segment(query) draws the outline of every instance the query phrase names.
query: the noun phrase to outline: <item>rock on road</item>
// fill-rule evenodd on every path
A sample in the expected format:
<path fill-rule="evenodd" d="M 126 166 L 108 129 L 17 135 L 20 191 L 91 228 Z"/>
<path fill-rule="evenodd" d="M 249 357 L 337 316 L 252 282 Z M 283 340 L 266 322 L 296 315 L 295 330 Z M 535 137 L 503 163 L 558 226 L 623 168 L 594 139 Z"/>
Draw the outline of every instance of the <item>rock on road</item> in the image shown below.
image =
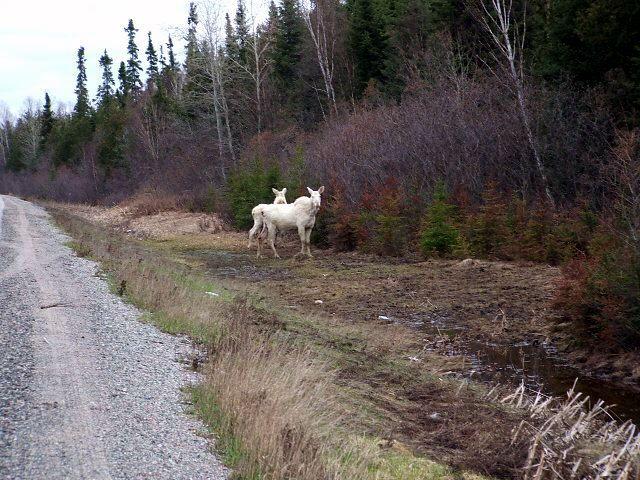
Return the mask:
<path fill-rule="evenodd" d="M 69 239 L 53 227 L 46 212 L 37 206 L 9 196 L 0 196 L 0 479 L 224 479 L 228 473 L 211 451 L 209 441 L 201 435 L 205 430 L 203 425 L 185 412 L 185 398 L 180 389 L 196 379 L 178 360 L 189 355 L 191 347 L 186 340 L 159 332 L 156 328 L 138 321 L 140 312 L 110 292 L 105 282 L 98 277 L 96 263 L 76 257 L 64 243 Z"/>

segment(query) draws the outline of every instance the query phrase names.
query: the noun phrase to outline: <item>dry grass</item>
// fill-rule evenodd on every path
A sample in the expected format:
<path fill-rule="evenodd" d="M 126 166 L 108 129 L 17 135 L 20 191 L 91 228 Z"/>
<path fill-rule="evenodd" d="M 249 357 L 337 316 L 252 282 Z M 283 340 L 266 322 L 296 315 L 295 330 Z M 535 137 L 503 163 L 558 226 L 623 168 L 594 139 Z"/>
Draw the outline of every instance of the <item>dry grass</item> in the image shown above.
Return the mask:
<path fill-rule="evenodd" d="M 244 468 L 248 469 L 252 465 L 269 464 L 269 477 L 276 478 L 328 479 L 333 478 L 366 478 L 367 451 L 357 450 L 342 430 L 346 420 L 340 413 L 341 408 L 334 390 L 331 370 L 317 361 L 311 353 L 295 349 L 290 351 L 279 341 L 265 342 L 258 338 L 251 339 L 249 334 L 239 341 L 234 339 L 237 345 L 221 349 L 207 368 L 206 388 L 219 406 L 223 418 L 233 419 L 233 431 L 247 451 Z"/>
<path fill-rule="evenodd" d="M 185 197 L 174 194 L 155 191 L 153 190 L 141 190 L 120 203 L 120 207 L 126 209 L 132 216 L 140 216 L 153 215 L 161 212 L 170 211 L 178 211 L 183 209 L 188 201 Z"/>
<path fill-rule="evenodd" d="M 212 235 L 217 235 L 229 229 L 223 220 L 216 214 L 187 212 L 183 207 L 186 200 L 170 196 L 164 196 L 148 193 L 143 193 L 112 207 L 99 207 L 84 205 L 68 205 L 51 202 L 45 203 L 49 208 L 68 211 L 93 223 L 119 231 L 138 238 L 152 238 L 168 240 L 178 240 L 186 238 L 200 238 L 201 242 L 206 241 L 210 243 Z M 237 241 L 237 247 L 245 243 L 244 238 L 242 242 Z"/>
<path fill-rule="evenodd" d="M 640 478 L 640 433 L 635 425 L 629 421 L 620 424 L 611 417 L 606 406 L 600 400 L 590 407 L 589 398 L 571 389 L 564 400 L 543 396 L 539 392 L 534 396 L 528 394 L 525 388 L 523 384 L 514 392 L 501 399 L 501 402 L 526 412 L 528 417 L 515 431 L 513 440 L 524 439 L 530 442 L 529 451 L 522 478 L 536 480 L 549 478 L 630 480 Z"/>

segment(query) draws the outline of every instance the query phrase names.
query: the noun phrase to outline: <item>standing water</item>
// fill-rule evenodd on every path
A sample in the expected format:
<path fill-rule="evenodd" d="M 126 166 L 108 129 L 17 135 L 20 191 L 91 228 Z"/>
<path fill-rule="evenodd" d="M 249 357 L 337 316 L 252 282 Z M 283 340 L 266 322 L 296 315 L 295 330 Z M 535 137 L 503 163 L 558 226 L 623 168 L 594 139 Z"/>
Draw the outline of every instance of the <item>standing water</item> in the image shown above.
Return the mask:
<path fill-rule="evenodd" d="M 501 345 L 475 340 L 464 339 L 464 328 L 448 325 L 445 318 L 412 323 L 433 335 L 443 335 L 449 338 L 463 339 L 460 353 L 469 359 L 473 374 L 484 380 L 518 384 L 523 381 L 528 388 L 553 396 L 564 396 L 578 378 L 575 390 L 589 397 L 592 403 L 600 399 L 611 406 L 610 413 L 621 420 L 631 419 L 635 424 L 640 425 L 640 392 L 630 387 L 622 386 L 606 380 L 584 376 L 575 368 L 562 362 L 552 349 L 548 349 L 543 346 L 525 342 L 509 345 Z"/>

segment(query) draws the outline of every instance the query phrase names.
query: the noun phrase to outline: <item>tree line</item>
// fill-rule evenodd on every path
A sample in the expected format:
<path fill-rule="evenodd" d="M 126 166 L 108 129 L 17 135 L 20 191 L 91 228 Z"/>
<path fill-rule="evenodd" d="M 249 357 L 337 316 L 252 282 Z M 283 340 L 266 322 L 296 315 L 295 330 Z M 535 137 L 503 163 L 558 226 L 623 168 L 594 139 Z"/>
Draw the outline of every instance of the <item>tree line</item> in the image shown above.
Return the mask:
<path fill-rule="evenodd" d="M 342 248 L 357 248 L 384 254 L 399 254 L 411 249 L 425 255 L 471 254 L 493 258 L 520 258 L 557 263 L 581 260 L 581 266 L 570 271 L 561 304 L 587 330 L 596 328 L 617 345 L 640 337 L 640 224 L 639 118 L 640 95 L 640 4 L 624 0 L 272 0 L 265 19 L 257 22 L 241 0 L 233 14 L 223 12 L 212 2 L 190 3 L 183 31 L 184 52 L 176 52 L 171 36 L 158 45 L 149 33 L 141 39 L 132 19 L 126 24 L 127 58 L 117 66 L 107 51 L 90 61 L 81 46 L 77 54 L 76 102 L 72 112 L 54 111 L 47 93 L 41 106 L 31 102 L 16 121 L 3 120 L 0 130 L 1 185 L 4 191 L 70 201 L 115 202 L 144 190 L 175 200 L 184 208 L 219 211 L 240 227 L 246 224 L 252 204 L 270 200 L 271 187 L 288 187 L 294 196 L 306 185 L 321 182 L 330 188 L 326 214 L 320 216 L 317 240 Z M 101 80 L 95 96 L 87 88 L 86 61 L 100 62 Z"/>

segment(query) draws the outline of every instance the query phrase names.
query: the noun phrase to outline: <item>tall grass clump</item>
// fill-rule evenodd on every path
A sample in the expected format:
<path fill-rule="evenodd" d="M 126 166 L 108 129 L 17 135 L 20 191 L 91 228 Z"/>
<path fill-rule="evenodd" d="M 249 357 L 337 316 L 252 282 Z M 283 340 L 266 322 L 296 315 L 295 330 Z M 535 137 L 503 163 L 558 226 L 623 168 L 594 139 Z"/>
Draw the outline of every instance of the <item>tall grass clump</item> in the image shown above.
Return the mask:
<path fill-rule="evenodd" d="M 501 402 L 526 412 L 528 418 L 523 421 L 514 433 L 513 439 L 529 439 L 529 450 L 523 474 L 525 479 L 549 479 L 554 478 L 579 479 L 599 479 L 630 480 L 640 477 L 640 433 L 636 425 L 629 421 L 622 423 L 613 420 L 603 402 L 599 401 L 590 407 L 590 398 L 572 389 L 567 392 L 566 398 L 559 400 L 539 394 L 533 396 L 527 395 L 525 386 L 521 385 L 515 392 L 503 398 Z"/>

